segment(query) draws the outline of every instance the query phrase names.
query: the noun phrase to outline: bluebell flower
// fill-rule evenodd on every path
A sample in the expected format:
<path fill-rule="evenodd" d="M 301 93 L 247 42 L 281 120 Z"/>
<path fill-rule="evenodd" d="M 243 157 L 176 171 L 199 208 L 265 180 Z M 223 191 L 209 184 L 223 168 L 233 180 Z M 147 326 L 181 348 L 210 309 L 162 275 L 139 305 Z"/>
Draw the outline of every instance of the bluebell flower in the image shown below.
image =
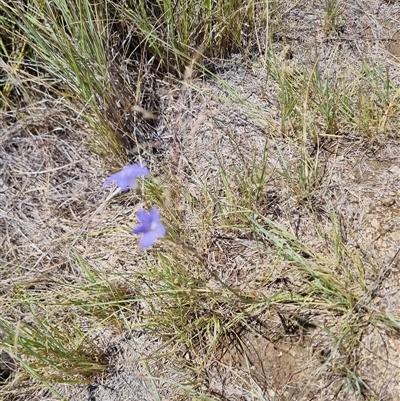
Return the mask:
<path fill-rule="evenodd" d="M 137 177 L 150 175 L 150 173 L 148 169 L 140 164 L 136 164 L 138 163 L 123 167 L 121 171 L 115 173 L 108 177 L 103 185 L 103 189 L 109 185 L 115 182 L 123 193 L 129 189 L 136 189 L 138 184 L 137 183 Z"/>
<path fill-rule="evenodd" d="M 140 245 L 143 248 L 147 249 L 151 247 L 155 242 L 158 237 L 164 237 L 166 233 L 166 230 L 164 226 L 160 221 L 159 211 L 155 208 L 153 208 L 148 212 L 142 209 L 137 211 L 137 215 L 140 225 L 132 230 L 134 234 L 141 234 Z"/>

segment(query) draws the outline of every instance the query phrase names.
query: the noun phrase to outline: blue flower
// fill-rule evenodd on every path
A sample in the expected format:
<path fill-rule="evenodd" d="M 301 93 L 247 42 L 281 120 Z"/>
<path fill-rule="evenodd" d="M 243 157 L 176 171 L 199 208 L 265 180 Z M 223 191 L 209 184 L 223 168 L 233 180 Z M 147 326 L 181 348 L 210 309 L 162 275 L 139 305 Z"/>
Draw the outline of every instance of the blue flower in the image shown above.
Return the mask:
<path fill-rule="evenodd" d="M 137 183 L 137 177 L 142 176 L 146 176 L 150 174 L 149 170 L 145 167 L 141 165 L 136 163 L 128 166 L 123 167 L 121 171 L 115 173 L 108 177 L 103 185 L 103 189 L 112 183 L 115 182 L 123 193 L 129 189 L 136 189 L 138 184 Z"/>
<path fill-rule="evenodd" d="M 160 221 L 159 211 L 155 208 L 153 208 L 148 212 L 142 209 L 137 211 L 137 215 L 140 225 L 132 230 L 134 234 L 141 234 L 140 245 L 143 248 L 147 249 L 151 247 L 155 242 L 158 237 L 164 237 L 166 233 L 166 230 L 164 226 Z"/>

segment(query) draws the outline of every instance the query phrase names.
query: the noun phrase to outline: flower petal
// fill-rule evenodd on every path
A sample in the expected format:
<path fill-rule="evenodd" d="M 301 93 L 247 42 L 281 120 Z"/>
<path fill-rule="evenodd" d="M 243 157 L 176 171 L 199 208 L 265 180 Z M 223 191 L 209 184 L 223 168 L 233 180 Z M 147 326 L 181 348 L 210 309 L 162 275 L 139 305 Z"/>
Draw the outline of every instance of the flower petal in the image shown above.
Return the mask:
<path fill-rule="evenodd" d="M 148 227 L 149 230 L 152 222 L 152 219 L 149 213 L 143 209 L 141 209 L 136 212 L 136 214 L 138 219 L 141 224 Z"/>
<path fill-rule="evenodd" d="M 136 177 L 141 176 L 146 176 L 150 174 L 150 171 L 145 167 L 140 164 L 136 163 L 131 165 L 130 165 L 123 168 L 124 169 L 127 175 Z"/>
<path fill-rule="evenodd" d="M 111 184 L 116 180 L 115 177 L 118 173 L 114 174 L 112 174 L 112 175 L 108 177 L 104 183 L 102 188 L 104 189 L 105 188 Z"/>
<path fill-rule="evenodd" d="M 153 231 L 156 233 L 157 237 L 164 237 L 166 234 L 166 230 L 164 225 L 160 222 L 159 222 L 156 229 Z"/>
<path fill-rule="evenodd" d="M 136 189 L 137 187 L 138 186 L 136 177 L 132 177 L 128 176 L 126 178 L 126 186 L 130 189 Z"/>
<path fill-rule="evenodd" d="M 129 190 L 130 189 L 129 180 L 128 182 L 128 177 L 125 177 L 121 175 L 122 176 L 117 177 L 117 178 L 116 182 L 118 187 L 120 188 L 122 192 L 125 192 Z"/>
<path fill-rule="evenodd" d="M 115 182 L 123 193 L 129 189 L 136 189 L 137 185 L 137 181 L 136 178 L 140 176 L 145 176 L 150 174 L 150 171 L 145 167 L 137 163 L 131 165 L 123 167 L 119 172 L 115 173 L 108 177 L 103 185 L 103 189 L 112 183 Z"/>
<path fill-rule="evenodd" d="M 146 233 L 148 231 L 144 225 L 139 225 L 139 226 L 132 229 L 132 232 L 135 234 L 139 234 Z"/>
<path fill-rule="evenodd" d="M 158 211 L 157 208 L 153 207 L 149 212 L 149 214 L 151 218 L 152 222 L 154 222 L 158 223 L 160 220 L 160 216 Z"/>
<path fill-rule="evenodd" d="M 147 233 L 145 233 L 143 234 L 140 240 L 140 246 L 145 249 L 147 249 L 153 246 L 154 242 L 156 241 L 157 235 L 155 231 L 151 231 Z"/>

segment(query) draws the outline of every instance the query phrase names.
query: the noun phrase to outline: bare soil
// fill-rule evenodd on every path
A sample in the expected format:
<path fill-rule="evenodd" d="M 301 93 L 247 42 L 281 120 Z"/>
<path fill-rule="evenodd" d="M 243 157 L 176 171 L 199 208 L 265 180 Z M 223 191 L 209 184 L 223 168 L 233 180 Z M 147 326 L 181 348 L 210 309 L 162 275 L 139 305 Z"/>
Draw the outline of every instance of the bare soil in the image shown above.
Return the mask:
<path fill-rule="evenodd" d="M 92 153 L 81 139 L 87 136 L 85 127 L 72 119 L 68 110 L 42 108 L 32 105 L 19 113 L 18 118 L 4 118 L 0 135 L 0 283 L 0 296 L 6 296 L 13 285 L 20 283 L 39 283 L 52 276 L 72 276 L 81 273 L 75 261 L 71 259 L 70 246 L 107 194 L 100 189 L 108 173 L 99 157 Z M 165 158 L 190 189 L 192 184 L 187 175 L 187 165 L 195 165 L 200 178 L 213 185 L 219 185 L 213 166 L 219 162 L 214 151 L 217 144 L 226 167 L 237 164 L 237 146 L 249 163 L 266 146 L 270 147 L 271 165 L 280 163 L 274 152 L 278 143 L 289 163 L 296 160 L 281 129 L 276 92 L 257 57 L 250 64 L 238 56 L 216 65 L 216 74 L 257 106 L 257 120 L 242 110 L 240 104 L 219 100 L 228 94 L 212 76 L 193 80 L 202 91 L 196 92 L 186 88 L 177 99 L 174 94 L 182 89 L 167 86 L 161 95 L 159 137 L 164 138 Z M 321 196 L 329 196 L 339 215 L 345 231 L 347 245 L 363 252 L 375 263 L 380 273 L 372 308 L 397 317 L 400 305 L 400 144 L 398 134 L 377 135 L 375 141 L 350 132 L 342 138 L 328 141 L 321 159 L 328 173 Z M 314 328 L 306 329 L 302 335 L 290 336 L 277 318 L 268 323 L 275 327 L 282 326 L 280 338 L 271 338 L 267 332 L 243 334 L 239 342 L 220 350 L 210 363 L 207 390 L 220 400 L 251 400 L 250 383 L 268 400 L 358 400 L 363 396 L 343 386 L 340 373 L 319 377 L 314 372 L 323 368 L 326 358 L 320 345 L 322 334 Z M 396 84 L 400 86 L 400 2 L 358 0 L 345 3 L 338 24 L 338 32 L 324 32 L 325 13 L 322 2 L 293 5 L 282 17 L 282 30 L 277 29 L 273 44 L 289 65 L 301 66 L 314 61 L 310 54 L 317 52 L 320 64 L 328 63 L 333 51 L 340 54 L 342 68 L 356 68 L 365 58 L 381 64 Z M 155 400 L 145 371 L 138 363 L 140 357 L 149 353 L 159 341 L 135 332 L 136 337 L 102 333 L 114 368 L 88 385 L 55 387 L 69 400 Z M 135 223 L 135 209 L 141 202 L 135 194 L 129 194 L 113 201 L 91 220 L 74 246 L 99 269 L 128 272 L 136 269 L 132 256 L 143 257 L 137 250 L 128 231 Z M 379 330 L 371 325 L 363 333 L 360 346 L 352 357 L 356 362 L 357 372 L 366 382 L 372 400 L 400 400 L 400 339 L 396 330 Z M 254 259 L 256 244 L 244 241 L 229 243 L 230 255 L 219 254 L 217 248 L 210 248 L 209 259 L 224 266 L 225 279 L 243 286 L 254 284 L 264 261 Z M 277 186 L 278 180 L 271 179 L 268 208 L 270 215 L 288 228 L 296 226 L 299 237 L 307 244 L 318 247 L 320 242 L 315 233 L 308 230 L 309 218 L 298 209 L 291 190 Z M 27 381 L 18 385 L 13 400 L 56 400 L 46 389 Z M 154 364 L 155 374 L 162 374 L 169 362 Z M 161 391 L 167 399 L 176 399 L 164 383 Z M 124 257 L 120 249 L 125 249 L 130 257 Z M 192 187 L 193 194 L 200 189 Z"/>

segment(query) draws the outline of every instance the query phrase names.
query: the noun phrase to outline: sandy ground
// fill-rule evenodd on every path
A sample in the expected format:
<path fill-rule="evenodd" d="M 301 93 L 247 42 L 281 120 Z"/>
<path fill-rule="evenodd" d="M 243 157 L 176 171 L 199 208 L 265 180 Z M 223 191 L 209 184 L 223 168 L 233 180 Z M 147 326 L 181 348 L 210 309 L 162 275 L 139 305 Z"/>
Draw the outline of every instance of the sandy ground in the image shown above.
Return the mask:
<path fill-rule="evenodd" d="M 66 250 L 97 207 L 105 200 L 107 193 L 100 189 L 108 173 L 99 157 L 89 151 L 81 138 L 85 137 L 84 128 L 66 111 L 48 109 L 46 116 L 37 104 L 20 111 L 20 119 L 4 118 L 0 135 L 0 228 L 1 294 L 5 294 L 15 283 L 38 282 L 52 276 L 80 274 L 79 268 Z M 159 137 L 164 138 L 165 156 L 184 178 L 188 160 L 199 168 L 201 178 L 213 182 L 212 166 L 216 156 L 209 143 L 218 143 L 226 166 L 235 164 L 232 137 L 250 160 L 255 149 L 262 149 L 264 145 L 286 147 L 286 138 L 279 138 L 280 122 L 275 89 L 257 57 L 249 66 L 236 57 L 215 66 L 216 75 L 226 81 L 254 104 L 258 117 L 256 122 L 236 104 L 221 101 L 220 96 L 229 95 L 212 77 L 194 81 L 201 89 L 200 93 L 188 89 L 177 98 L 163 94 L 160 103 Z M 339 140 L 328 143 L 321 154 L 321 161 L 329 172 L 321 196 L 329 195 L 345 227 L 348 245 L 363 251 L 376 262 L 381 272 L 373 301 L 373 309 L 397 316 L 400 304 L 400 143 L 396 135 L 374 142 L 359 138 L 356 132 L 350 132 Z M 321 66 L 327 65 L 334 52 L 343 60 L 339 68 L 349 65 L 354 68 L 361 63 L 361 56 L 382 64 L 396 83 L 400 85 L 400 6 L 398 2 L 360 0 L 346 3 L 340 19 L 344 22 L 339 34 L 324 35 L 322 2 L 313 2 L 293 8 L 283 16 L 284 26 L 274 37 L 275 51 L 282 56 L 288 67 L 306 65 L 316 48 Z M 231 349 L 210 362 L 208 384 L 214 397 L 223 400 L 251 400 L 251 395 L 246 389 L 250 381 L 267 400 L 356 400 L 357 396 L 338 386 L 336 376 L 313 381 L 312 375 L 323 359 L 315 351 L 319 337 L 309 333 L 295 341 L 289 337 L 276 343 L 261 335 L 246 334 L 242 340 L 246 350 Z M 133 337 L 103 333 L 114 368 L 88 385 L 72 387 L 57 385 L 56 389 L 70 401 L 152 400 L 156 399 L 146 372 L 137 360 L 154 349 L 158 342 L 144 333 L 134 332 Z M 83 236 L 74 244 L 81 254 L 90 258 L 92 264 L 106 270 L 129 271 L 136 269 L 131 258 L 122 258 L 119 249 L 124 246 L 133 255 L 132 238 L 125 232 L 118 231 L 118 227 L 130 228 L 135 222 L 134 210 L 140 201 L 134 194 L 110 202 L 105 210 L 91 219 Z M 379 331 L 370 326 L 365 331 L 356 357 L 358 372 L 372 389 L 376 399 L 392 401 L 400 399 L 400 339 L 395 331 Z M 271 183 L 271 215 L 287 227 L 297 224 L 299 237 L 311 245 L 317 244 L 317 239 L 307 229 L 309 221 L 301 211 L 290 213 L 294 201 L 290 192 Z M 33 388 L 26 384 L 20 386 L 13 400 L 56 400 L 45 388 Z M 227 276 L 233 280 L 231 271 L 250 263 L 253 243 L 246 246 L 242 242 L 236 246 L 241 257 L 229 261 Z M 169 361 L 160 361 L 153 367 L 160 375 L 168 365 Z M 174 399 L 165 385 L 161 385 L 164 399 Z M 294 159 L 290 149 L 285 150 L 285 157 Z M 109 231 L 105 236 L 96 235 L 106 227 Z M 290 60 L 284 57 L 290 51 Z"/>

